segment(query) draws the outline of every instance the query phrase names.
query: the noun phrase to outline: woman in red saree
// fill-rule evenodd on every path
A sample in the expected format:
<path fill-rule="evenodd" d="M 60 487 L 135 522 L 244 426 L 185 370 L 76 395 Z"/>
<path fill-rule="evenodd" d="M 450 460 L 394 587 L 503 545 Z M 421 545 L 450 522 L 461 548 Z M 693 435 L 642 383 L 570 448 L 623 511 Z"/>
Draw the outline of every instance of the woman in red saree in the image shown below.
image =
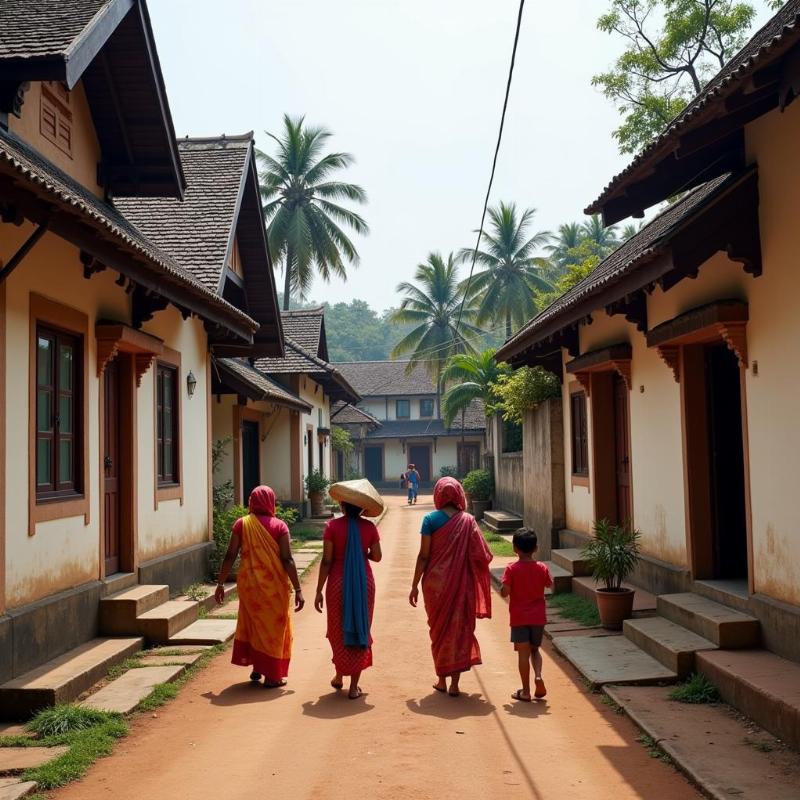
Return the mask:
<path fill-rule="evenodd" d="M 275 494 L 269 486 L 257 486 L 249 497 L 249 514 L 237 520 L 233 527 L 230 543 L 220 573 L 215 597 L 220 604 L 224 598 L 223 586 L 240 550 L 241 560 L 237 578 L 239 609 L 232 656 L 232 664 L 252 667 L 250 678 L 257 683 L 263 675 L 265 687 L 274 688 L 286 684 L 293 640 L 290 607 L 291 588 L 295 593 L 295 613 L 303 609 L 304 601 L 290 546 L 290 537 L 287 525 L 275 516 Z"/>
<path fill-rule="evenodd" d="M 412 606 L 417 607 L 420 578 L 430 631 L 432 655 L 438 680 L 433 689 L 458 697 L 461 673 L 481 663 L 480 647 L 475 636 L 476 619 L 491 617 L 491 592 L 489 566 L 492 556 L 474 518 L 466 512 L 466 497 L 460 482 L 447 476 L 438 481 L 434 489 L 434 503 L 437 510 L 427 515 L 423 521 L 421 543 L 409 599 Z"/>

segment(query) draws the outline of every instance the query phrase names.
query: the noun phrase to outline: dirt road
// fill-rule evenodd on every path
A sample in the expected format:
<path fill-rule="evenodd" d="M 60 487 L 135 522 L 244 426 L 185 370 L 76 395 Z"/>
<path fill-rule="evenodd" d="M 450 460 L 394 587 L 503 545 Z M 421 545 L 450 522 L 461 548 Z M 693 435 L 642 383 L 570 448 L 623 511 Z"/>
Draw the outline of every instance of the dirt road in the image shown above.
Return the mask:
<path fill-rule="evenodd" d="M 508 640 L 508 615 L 504 601 L 495 594 L 494 619 L 478 623 L 484 664 L 462 679 L 462 698 L 455 699 L 432 692 L 433 673 L 424 611 L 406 603 L 422 515 L 431 508 L 422 496 L 418 507 L 406 508 L 401 498 L 389 498 L 392 508 L 381 526 L 384 560 L 374 568 L 378 587 L 375 618 L 375 667 L 362 676 L 363 699 L 352 701 L 331 692 L 328 683 L 333 673 L 323 620 L 312 607 L 315 574 L 307 582 L 307 607 L 296 619 L 295 646 L 289 682 L 285 690 L 267 690 L 249 685 L 247 670 L 230 665 L 227 656 L 219 657 L 154 718 L 137 721 L 131 734 L 83 780 L 55 794 L 56 799 L 239 800 L 274 797 L 308 799 L 462 800 L 476 798 L 600 800 L 637 798 L 680 800 L 700 797 L 674 769 L 652 758 L 635 739 L 639 730 L 586 691 L 568 664 L 548 650 L 543 671 L 550 692 L 546 703 L 516 704 L 509 696 L 518 685 L 514 654 Z"/>

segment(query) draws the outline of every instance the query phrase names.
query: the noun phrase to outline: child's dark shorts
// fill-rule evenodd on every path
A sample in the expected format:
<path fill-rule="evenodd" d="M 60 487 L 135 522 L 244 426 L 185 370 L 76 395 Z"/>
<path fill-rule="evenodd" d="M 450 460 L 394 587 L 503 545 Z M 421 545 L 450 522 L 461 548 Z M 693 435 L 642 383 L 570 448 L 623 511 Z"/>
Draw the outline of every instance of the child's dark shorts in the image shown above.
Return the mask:
<path fill-rule="evenodd" d="M 510 642 L 517 644 L 529 644 L 535 648 L 541 647 L 544 630 L 544 625 L 524 625 L 520 626 L 511 626 L 511 635 Z"/>

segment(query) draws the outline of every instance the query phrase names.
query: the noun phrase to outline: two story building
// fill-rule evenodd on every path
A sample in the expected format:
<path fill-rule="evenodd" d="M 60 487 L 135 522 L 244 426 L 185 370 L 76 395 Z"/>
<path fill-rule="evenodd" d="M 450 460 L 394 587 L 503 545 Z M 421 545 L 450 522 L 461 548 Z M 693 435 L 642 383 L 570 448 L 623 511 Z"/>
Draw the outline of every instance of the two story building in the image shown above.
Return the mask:
<path fill-rule="evenodd" d="M 410 371 L 408 361 L 337 362 L 336 366 L 362 398 L 355 408 L 337 407 L 333 422 L 349 430 L 356 446 L 352 469 L 361 473 L 377 486 L 397 489 L 402 474 L 409 463 L 413 463 L 420 474 L 423 488 L 430 488 L 440 476 L 443 467 L 461 476 L 481 466 L 485 447 L 486 418 L 482 405 L 476 401 L 463 417 L 459 416 L 448 428 L 437 412 L 435 384 L 423 366 L 417 365 Z"/>

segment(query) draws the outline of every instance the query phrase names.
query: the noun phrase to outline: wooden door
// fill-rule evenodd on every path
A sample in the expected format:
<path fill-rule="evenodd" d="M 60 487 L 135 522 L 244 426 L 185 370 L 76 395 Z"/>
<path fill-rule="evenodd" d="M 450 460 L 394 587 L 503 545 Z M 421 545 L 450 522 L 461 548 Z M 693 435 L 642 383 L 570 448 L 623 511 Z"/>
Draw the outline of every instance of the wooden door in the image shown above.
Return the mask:
<path fill-rule="evenodd" d="M 615 376 L 613 384 L 613 393 L 615 440 L 616 495 L 617 521 L 620 525 L 632 521 L 631 474 L 630 448 L 629 401 L 627 386 L 621 377 Z"/>
<path fill-rule="evenodd" d="M 430 483 L 431 479 L 431 449 L 430 445 L 415 445 L 408 448 L 409 456 L 409 463 L 413 463 L 420 476 L 420 480 L 421 484 Z"/>
<path fill-rule="evenodd" d="M 120 403 L 121 399 L 119 365 L 118 360 L 114 359 L 107 364 L 104 374 L 104 522 L 105 568 L 106 576 L 118 572 L 120 567 L 121 531 L 121 471 L 122 467 L 120 425 L 121 420 Z"/>
<path fill-rule="evenodd" d="M 367 446 L 364 450 L 365 473 L 368 480 L 374 483 L 379 483 L 384 480 L 383 469 L 383 448 L 379 446 Z"/>
<path fill-rule="evenodd" d="M 458 444 L 458 463 L 457 467 L 459 475 L 463 477 L 472 471 L 480 468 L 480 445 L 472 443 Z"/>
<path fill-rule="evenodd" d="M 243 504 L 247 504 L 250 494 L 260 483 L 259 431 L 259 425 L 256 421 L 245 420 L 242 424 L 242 487 L 243 491 L 242 498 Z"/>

